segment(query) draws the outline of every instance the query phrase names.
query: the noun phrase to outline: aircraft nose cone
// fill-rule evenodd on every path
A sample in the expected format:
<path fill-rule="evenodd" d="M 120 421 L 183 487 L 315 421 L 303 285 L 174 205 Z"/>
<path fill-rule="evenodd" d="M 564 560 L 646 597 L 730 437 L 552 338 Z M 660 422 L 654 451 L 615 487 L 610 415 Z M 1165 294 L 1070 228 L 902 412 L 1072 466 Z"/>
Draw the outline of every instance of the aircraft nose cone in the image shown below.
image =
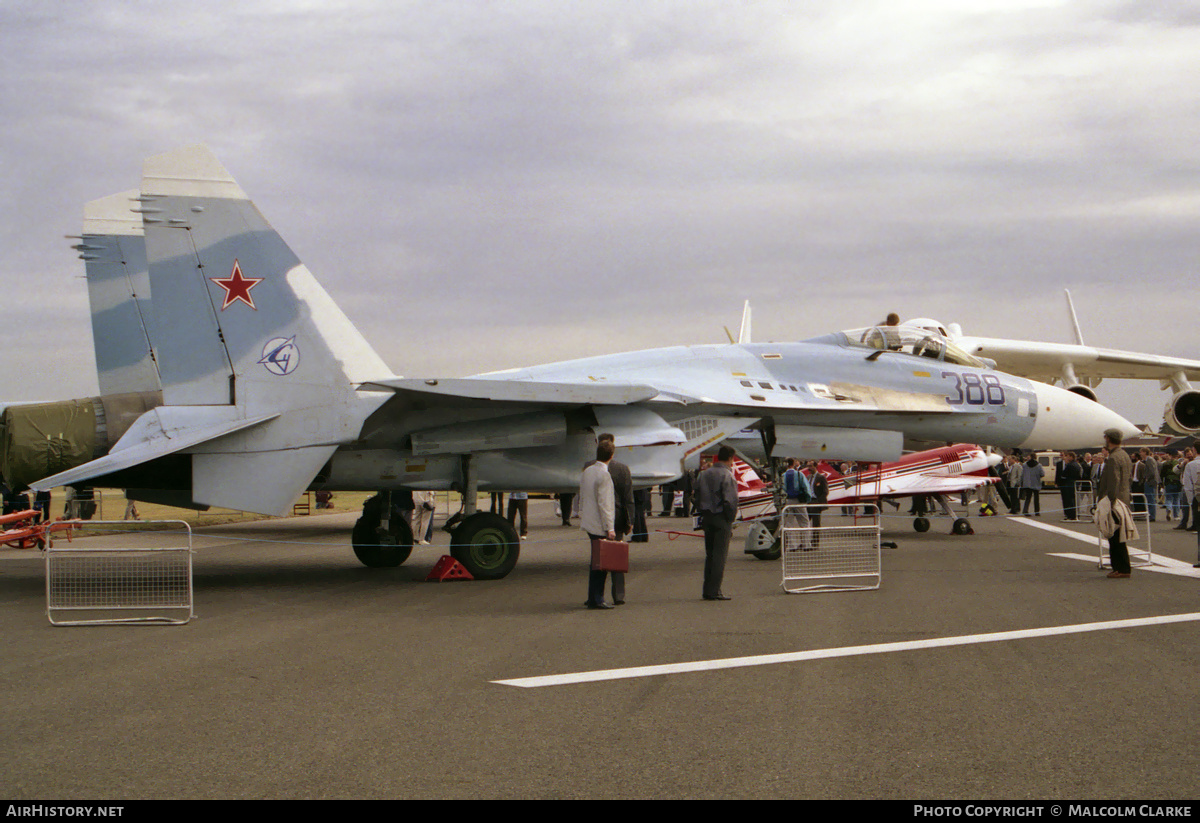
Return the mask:
<path fill-rule="evenodd" d="M 1082 449 L 1103 446 L 1105 430 L 1118 429 L 1126 439 L 1135 436 L 1140 432 L 1135 426 L 1120 415 L 1097 402 L 1057 387 L 1030 381 L 1037 395 L 1037 414 L 1032 432 L 1021 447 L 1038 450 Z"/>
<path fill-rule="evenodd" d="M 1003 457 L 1000 453 L 992 452 L 986 456 L 988 466 L 993 467 L 998 465 L 1003 461 Z"/>

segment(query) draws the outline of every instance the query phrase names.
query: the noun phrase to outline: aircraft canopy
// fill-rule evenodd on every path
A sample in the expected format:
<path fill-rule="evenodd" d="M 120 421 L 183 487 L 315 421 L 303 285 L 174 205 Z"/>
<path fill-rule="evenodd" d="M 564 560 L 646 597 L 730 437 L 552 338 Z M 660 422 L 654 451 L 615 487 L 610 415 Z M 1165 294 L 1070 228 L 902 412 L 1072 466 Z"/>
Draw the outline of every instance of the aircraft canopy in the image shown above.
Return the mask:
<path fill-rule="evenodd" d="M 897 326 L 878 326 L 842 331 L 841 335 L 849 346 L 878 350 L 886 350 L 924 357 L 959 365 L 977 368 L 987 368 L 988 364 L 963 351 L 947 337 L 924 326 L 904 323 Z"/>

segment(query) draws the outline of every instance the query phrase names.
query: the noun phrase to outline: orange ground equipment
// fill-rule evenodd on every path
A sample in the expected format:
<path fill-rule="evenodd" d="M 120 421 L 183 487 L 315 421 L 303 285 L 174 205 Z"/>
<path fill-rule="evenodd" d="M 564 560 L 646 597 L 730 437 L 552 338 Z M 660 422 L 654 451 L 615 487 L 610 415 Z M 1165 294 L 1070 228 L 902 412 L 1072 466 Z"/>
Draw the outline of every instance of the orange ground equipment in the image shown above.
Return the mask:
<path fill-rule="evenodd" d="M 0 546 L 22 549 L 34 547 L 42 548 L 46 545 L 47 535 L 55 533 L 65 533 L 68 539 L 71 539 L 73 530 L 81 521 L 60 519 L 47 523 L 36 522 L 40 513 L 34 508 L 0 516 L 0 527 L 4 527 L 0 534 Z"/>

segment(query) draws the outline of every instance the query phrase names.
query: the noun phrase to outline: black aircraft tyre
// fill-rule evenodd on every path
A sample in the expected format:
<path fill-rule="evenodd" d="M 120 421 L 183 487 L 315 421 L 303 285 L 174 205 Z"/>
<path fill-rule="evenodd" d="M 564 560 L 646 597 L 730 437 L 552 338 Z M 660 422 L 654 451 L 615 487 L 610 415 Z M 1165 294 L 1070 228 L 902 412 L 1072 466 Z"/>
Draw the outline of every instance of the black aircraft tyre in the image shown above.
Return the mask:
<path fill-rule="evenodd" d="M 487 512 L 477 512 L 464 520 L 453 532 L 450 552 L 476 580 L 492 580 L 504 578 L 515 566 L 519 557 L 520 542 L 515 529 L 503 516 Z"/>
<path fill-rule="evenodd" d="M 913 524 L 914 529 L 919 533 L 924 533 L 928 531 L 930 527 L 930 521 L 924 517 L 918 517 L 914 519 Z"/>
<path fill-rule="evenodd" d="M 745 552 L 760 560 L 766 561 L 777 560 L 781 557 L 781 547 L 780 542 L 775 536 L 776 521 L 757 521 L 752 524 L 747 535 Z"/>
<path fill-rule="evenodd" d="M 969 521 L 964 518 L 957 518 L 952 525 L 952 533 L 955 535 L 967 535 L 971 533 L 971 527 Z"/>
<path fill-rule="evenodd" d="M 370 568 L 389 568 L 399 566 L 406 561 L 412 552 L 413 536 L 411 527 L 402 516 L 394 516 L 390 519 L 388 534 L 380 535 L 377 530 L 381 520 L 379 505 L 370 506 L 368 501 L 352 532 L 352 547 L 355 555 L 361 563 Z"/>

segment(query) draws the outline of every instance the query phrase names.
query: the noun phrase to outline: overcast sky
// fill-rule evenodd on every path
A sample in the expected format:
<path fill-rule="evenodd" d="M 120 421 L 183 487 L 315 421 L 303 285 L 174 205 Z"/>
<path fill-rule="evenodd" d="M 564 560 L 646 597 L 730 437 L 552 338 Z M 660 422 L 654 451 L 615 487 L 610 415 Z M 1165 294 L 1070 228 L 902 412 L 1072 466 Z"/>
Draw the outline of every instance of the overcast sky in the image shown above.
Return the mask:
<path fill-rule="evenodd" d="M 97 392 L 83 268 L 64 235 L 79 234 L 83 202 L 139 186 L 143 158 L 183 145 L 206 142 L 397 374 L 453 376 L 636 348 L 725 341 L 724 325 L 736 331 L 743 300 L 752 300 L 756 340 L 792 340 L 875 322 L 889 311 L 961 323 L 967 333 L 1071 342 L 1062 290 L 1070 287 L 1088 344 L 1198 358 L 1194 291 L 1200 248 L 1200 13 L 1190 2 L 863 1 L 493 2 L 138 2 L 7 0 L 0 7 L 0 171 L 2 175 L 3 399 L 59 399 Z M 1158 423 L 1167 395 L 1152 384 L 1104 385 L 1101 397 L 1134 421 Z"/>

